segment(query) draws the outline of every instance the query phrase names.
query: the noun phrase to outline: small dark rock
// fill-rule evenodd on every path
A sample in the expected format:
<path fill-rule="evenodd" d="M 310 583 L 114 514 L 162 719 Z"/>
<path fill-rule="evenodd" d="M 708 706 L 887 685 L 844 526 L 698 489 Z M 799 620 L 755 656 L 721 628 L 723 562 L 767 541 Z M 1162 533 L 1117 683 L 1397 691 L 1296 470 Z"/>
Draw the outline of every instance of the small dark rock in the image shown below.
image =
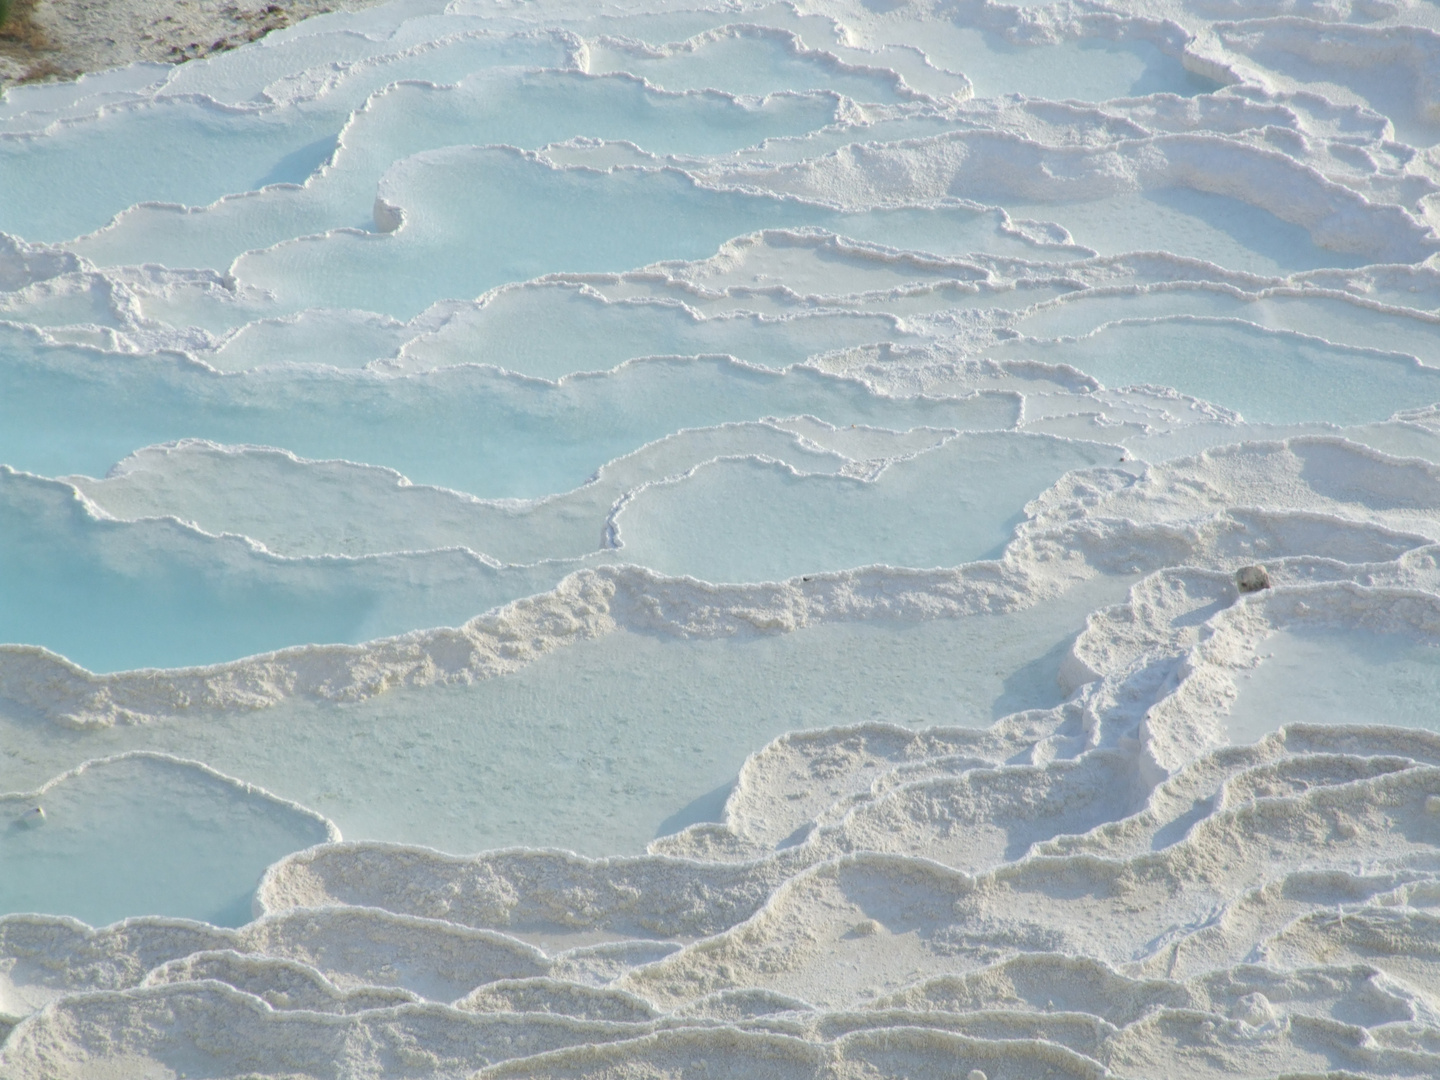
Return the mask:
<path fill-rule="evenodd" d="M 1270 588 L 1271 584 L 1268 574 L 1262 566 L 1250 565 L 1239 569 L 1236 574 L 1236 581 L 1237 587 L 1241 593 L 1252 593 L 1262 591 Z"/>

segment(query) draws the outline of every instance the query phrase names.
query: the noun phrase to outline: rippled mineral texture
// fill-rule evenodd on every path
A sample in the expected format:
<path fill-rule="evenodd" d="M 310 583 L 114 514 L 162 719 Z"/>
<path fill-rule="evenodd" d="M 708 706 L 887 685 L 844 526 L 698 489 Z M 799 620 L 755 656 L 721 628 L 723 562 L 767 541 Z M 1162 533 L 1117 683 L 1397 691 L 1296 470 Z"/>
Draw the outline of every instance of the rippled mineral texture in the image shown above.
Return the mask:
<path fill-rule="evenodd" d="M 1200 1080 L 1440 1077 L 1440 7 L 1415 0 L 1094 0 L 1013 6 L 987 0 L 401 0 L 297 22 L 322 6 L 10 2 L 0 127 L 0 1080 L 464 1080 L 506 1077 L 677 1080 Z"/>

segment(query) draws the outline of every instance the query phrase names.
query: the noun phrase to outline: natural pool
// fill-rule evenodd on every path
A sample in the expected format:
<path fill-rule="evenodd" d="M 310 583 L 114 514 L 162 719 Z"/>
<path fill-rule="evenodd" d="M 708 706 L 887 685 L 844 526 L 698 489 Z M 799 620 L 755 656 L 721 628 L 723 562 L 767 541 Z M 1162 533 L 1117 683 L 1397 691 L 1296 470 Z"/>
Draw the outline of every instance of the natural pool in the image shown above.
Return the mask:
<path fill-rule="evenodd" d="M 1432 641 L 1417 641 L 1412 635 L 1355 629 L 1279 630 L 1264 641 L 1263 662 L 1240 682 L 1240 693 L 1226 721 L 1233 742 L 1250 742 L 1283 724 L 1386 724 L 1440 731 L 1440 654 Z"/>

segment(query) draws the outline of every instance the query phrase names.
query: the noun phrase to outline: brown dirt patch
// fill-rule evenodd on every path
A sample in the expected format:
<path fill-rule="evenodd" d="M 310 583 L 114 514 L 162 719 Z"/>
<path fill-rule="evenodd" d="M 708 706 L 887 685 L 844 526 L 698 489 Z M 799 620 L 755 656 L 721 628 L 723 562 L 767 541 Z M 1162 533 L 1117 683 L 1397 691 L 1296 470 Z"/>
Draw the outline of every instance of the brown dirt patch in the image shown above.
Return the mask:
<path fill-rule="evenodd" d="M 78 74 L 57 63 L 58 51 L 34 18 L 37 0 L 7 0 L 0 0 L 0 14 L 8 15 L 0 25 L 0 56 L 12 61 L 22 72 L 18 81 L 26 82 L 58 77 L 73 77 Z"/>

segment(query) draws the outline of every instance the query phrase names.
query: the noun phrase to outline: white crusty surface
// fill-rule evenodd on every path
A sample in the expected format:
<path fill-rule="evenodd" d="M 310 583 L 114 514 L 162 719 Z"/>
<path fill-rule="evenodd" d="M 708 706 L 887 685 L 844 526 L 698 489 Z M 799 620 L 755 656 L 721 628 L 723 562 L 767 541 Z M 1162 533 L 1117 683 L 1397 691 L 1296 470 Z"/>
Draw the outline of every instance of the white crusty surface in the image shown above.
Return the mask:
<path fill-rule="evenodd" d="M 141 915 L 99 928 L 46 913 L 0 914 L 0 1076 L 5 1080 L 436 1080 L 495 1077 L 831 1080 L 1186 1080 L 1440 1077 L 1440 741 L 1420 693 L 1440 631 L 1440 15 L 1430 0 L 615 0 L 276 1 L 12 0 L 25 32 L 0 43 L 0 148 L 10 169 L 117 131 L 164 150 L 155 175 L 188 192 L 186 152 L 140 129 L 162 115 L 213 133 L 197 153 L 229 162 L 228 124 L 263 143 L 283 124 L 321 126 L 270 178 L 214 179 L 195 205 L 110 191 L 100 150 L 75 164 L 101 209 L 21 193 L 45 237 L 0 235 L 0 372 L 125 390 L 63 439 L 1 440 L 58 468 L 0 460 L 0 558 L 38 521 L 28 559 L 64 549 L 149 602 L 173 587 L 172 564 L 198 568 L 192 599 L 230 618 L 232 594 L 361 596 L 385 617 L 364 631 L 282 635 L 201 666 L 104 670 L 0 631 L 0 775 L 24 775 L 0 801 L 0 851 L 43 852 L 46 801 L 112 775 L 159 794 L 176 777 L 293 825 L 297 848 L 263 870 L 245 926 Z M 322 773 L 392 717 L 366 703 L 473 710 L 472 737 L 492 754 L 482 696 L 622 641 L 705 657 L 865 630 L 889 644 L 939 628 L 983 626 L 942 677 L 1007 676 L 988 649 L 1026 617 L 1058 624 L 1063 604 L 1075 621 L 1044 640 L 1044 697 L 910 727 L 864 705 L 777 721 L 750 745 L 721 809 L 604 858 L 538 846 L 455 854 L 380 839 L 183 756 L 134 750 L 181 731 L 197 745 L 258 720 L 335 720 L 258 748 Z M 1292 709 L 1237 743 L 1246 690 L 1275 675 L 1284 641 L 1370 642 L 1391 668 L 1361 712 Z M 739 232 L 614 263 L 615 225 L 675 208 Z M 689 753 L 683 702 L 662 700 L 672 737 L 590 755 L 621 808 L 632 778 Z M 559 256 L 505 199 L 543 191 L 602 208 Z M 184 429 L 122 441 L 106 423 L 171 399 L 230 434 Z M 404 798 L 462 818 L 400 741 L 374 761 Z M 338 820 L 373 798 L 361 758 L 316 804 Z M 495 112 L 546 125 L 602 116 L 607 137 L 521 138 Z M 506 814 L 570 781 L 543 759 L 506 789 Z M 374 387 L 414 445 L 352 432 Z M 827 678 L 842 662 L 885 677 L 879 648 L 806 661 Z M 474 284 L 509 242 L 542 267 Z M 110 618 L 96 633 L 142 637 L 154 626 Z"/>

